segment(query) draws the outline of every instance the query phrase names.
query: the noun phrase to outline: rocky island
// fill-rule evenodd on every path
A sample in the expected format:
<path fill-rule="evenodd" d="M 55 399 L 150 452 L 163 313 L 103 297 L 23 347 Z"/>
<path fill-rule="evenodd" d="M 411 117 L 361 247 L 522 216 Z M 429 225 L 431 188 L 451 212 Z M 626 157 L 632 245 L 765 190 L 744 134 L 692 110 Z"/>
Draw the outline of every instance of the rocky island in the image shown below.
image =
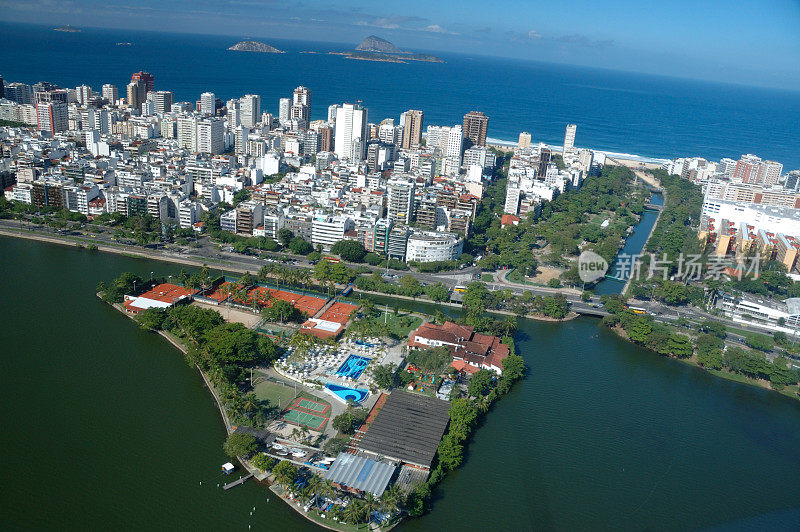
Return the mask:
<path fill-rule="evenodd" d="M 370 35 L 357 45 L 354 52 L 328 52 L 331 54 L 344 56 L 349 59 L 383 62 L 402 63 L 414 61 L 445 63 L 442 59 L 433 55 L 427 54 L 419 54 L 401 50 L 397 46 L 390 42 L 374 35 Z"/>
<path fill-rule="evenodd" d="M 244 41 L 241 41 L 228 48 L 228 50 L 249 52 L 270 53 L 285 53 L 285 52 L 265 43 L 251 40 Z"/>
<path fill-rule="evenodd" d="M 400 54 L 405 53 L 395 45 L 387 40 L 374 35 L 370 35 L 357 45 L 356 51 L 367 52 L 373 52 L 393 54 Z"/>

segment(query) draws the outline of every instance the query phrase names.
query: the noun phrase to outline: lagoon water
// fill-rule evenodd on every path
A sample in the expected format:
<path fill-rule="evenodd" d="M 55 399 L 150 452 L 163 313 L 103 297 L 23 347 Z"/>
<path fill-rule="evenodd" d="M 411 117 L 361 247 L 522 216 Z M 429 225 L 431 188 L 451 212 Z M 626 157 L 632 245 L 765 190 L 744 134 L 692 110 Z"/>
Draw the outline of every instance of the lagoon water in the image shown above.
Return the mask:
<path fill-rule="evenodd" d="M 97 92 L 105 82 L 117 85 L 122 98 L 132 73 L 143 69 L 154 74 L 156 89 L 174 91 L 176 101 L 198 101 L 202 92 L 211 91 L 224 101 L 250 92 L 262 95 L 262 109 L 277 114 L 278 98 L 289 97 L 296 86 L 305 85 L 312 90 L 311 118 L 326 118 L 329 104 L 362 100 L 373 123 L 389 116 L 399 120 L 399 113 L 411 108 L 424 110 L 426 124 L 448 125 L 461 122 L 465 112 L 479 109 L 490 116 L 489 137 L 516 140 L 521 129 L 531 132 L 534 141 L 562 144 L 566 122 L 578 123 L 576 145 L 653 157 L 704 156 L 715 160 L 752 153 L 781 162 L 789 169 L 800 168 L 800 153 L 796 150 L 800 109 L 800 92 L 782 91 L 517 60 L 490 58 L 475 55 L 439 54 L 448 62 L 396 64 L 350 60 L 324 52 L 354 48 L 349 45 L 273 40 L 267 35 L 233 36 L 211 36 L 86 28 L 82 33 L 53 32 L 49 27 L 0 23 L 0 73 L 6 81 L 33 83 L 44 79 L 71 88 L 86 82 Z M 286 51 L 285 55 L 226 51 L 227 47 L 244 38 L 260 39 Z M 132 46 L 116 46 L 118 42 L 130 42 Z"/>
<path fill-rule="evenodd" d="M 400 530 L 647 529 L 691 529 L 713 527 L 728 530 L 760 528 L 795 529 L 800 522 L 800 403 L 768 391 L 716 378 L 678 362 L 661 358 L 624 342 L 588 318 L 560 324 L 523 320 L 515 345 L 530 367 L 530 375 L 494 407 L 469 444 L 465 465 L 450 475 L 437 491 L 431 514 L 403 525 Z M 0 408 L 3 492 L 0 508 L 4 528 L 117 528 L 128 529 L 185 528 L 237 530 L 307 530 L 311 525 L 273 497 L 267 504 L 268 489 L 251 482 L 224 493 L 217 488 L 224 435 L 218 412 L 200 377 L 163 338 L 147 332 L 94 297 L 95 284 L 128 270 L 143 276 L 176 274 L 179 268 L 167 263 L 82 251 L 75 248 L 0 237 L 0 318 Z M 415 303 L 415 308 L 432 311 L 432 307 Z"/>

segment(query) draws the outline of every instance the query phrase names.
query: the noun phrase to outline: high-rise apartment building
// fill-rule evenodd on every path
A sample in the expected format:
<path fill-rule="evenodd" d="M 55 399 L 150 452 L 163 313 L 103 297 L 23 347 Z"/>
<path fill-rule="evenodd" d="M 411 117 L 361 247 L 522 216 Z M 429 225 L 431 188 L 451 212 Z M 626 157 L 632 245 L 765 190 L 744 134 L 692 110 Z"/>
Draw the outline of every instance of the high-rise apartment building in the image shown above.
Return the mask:
<path fill-rule="evenodd" d="M 760 157 L 750 154 L 742 155 L 736 165 L 734 173 L 733 180 L 745 183 L 759 183 L 758 176 L 762 160 Z"/>
<path fill-rule="evenodd" d="M 259 122 L 261 115 L 261 101 L 260 96 L 249 94 L 244 96 L 239 100 L 240 106 L 240 121 L 242 125 L 248 128 L 252 128 Z"/>
<path fill-rule="evenodd" d="M 287 98 L 281 98 L 279 101 L 279 115 L 278 117 L 280 125 L 285 127 L 289 123 L 290 119 L 291 105 L 291 99 Z"/>
<path fill-rule="evenodd" d="M 5 87 L 6 91 L 5 97 L 10 100 L 23 104 L 29 104 L 33 103 L 33 92 L 31 86 L 23 83 L 14 82 L 9 84 Z"/>
<path fill-rule="evenodd" d="M 112 84 L 104 84 L 102 87 L 102 97 L 110 103 L 113 104 L 118 100 L 118 90 L 116 86 Z"/>
<path fill-rule="evenodd" d="M 189 116 L 178 116 L 176 125 L 177 131 L 177 138 L 179 147 L 185 149 L 196 151 L 197 141 L 197 121 L 195 117 Z"/>
<path fill-rule="evenodd" d="M 310 107 L 311 99 L 311 90 L 303 86 L 298 86 L 293 92 L 293 105 L 301 104 L 307 106 L 305 107 Z"/>
<path fill-rule="evenodd" d="M 465 139 L 469 139 L 469 146 L 485 146 L 489 119 L 484 113 L 476 111 L 471 111 L 464 116 L 462 132 Z"/>
<path fill-rule="evenodd" d="M 205 92 L 201 94 L 200 103 L 200 107 L 199 111 L 201 114 L 214 115 L 216 110 L 216 95 L 212 92 Z"/>
<path fill-rule="evenodd" d="M 146 96 L 146 85 L 140 81 L 133 81 L 127 85 L 127 102 L 129 106 L 140 111 L 142 103 L 144 103 Z"/>
<path fill-rule="evenodd" d="M 54 134 L 68 129 L 68 104 L 61 102 L 41 102 L 37 104 L 37 126 L 40 131 L 45 131 Z"/>
<path fill-rule="evenodd" d="M 574 149 L 574 143 L 576 135 L 577 125 L 575 124 L 568 124 L 566 127 L 563 149 L 565 153 L 570 150 Z"/>
<path fill-rule="evenodd" d="M 76 88 L 76 95 L 78 103 L 82 105 L 88 105 L 93 96 L 93 92 L 90 86 L 85 85 L 81 85 Z"/>
<path fill-rule="evenodd" d="M 521 132 L 519 136 L 518 145 L 519 148 L 523 148 L 525 149 L 530 148 L 531 138 L 531 134 L 528 132 Z"/>
<path fill-rule="evenodd" d="M 339 159 L 346 159 L 354 161 L 360 161 L 364 159 L 368 127 L 368 116 L 367 109 L 358 104 L 344 104 L 336 111 L 334 151 Z"/>
<path fill-rule="evenodd" d="M 166 113 L 170 112 L 174 99 L 173 93 L 169 91 L 153 91 L 147 94 L 147 100 L 148 100 L 153 102 L 153 113 Z"/>
<path fill-rule="evenodd" d="M 401 146 L 404 149 L 415 149 L 421 144 L 423 127 L 423 120 L 424 116 L 422 110 L 409 110 L 402 114 L 401 118 L 401 122 L 403 126 L 403 132 Z"/>
<path fill-rule="evenodd" d="M 196 151 L 201 153 L 216 154 L 222 153 L 224 146 L 224 129 L 223 122 L 218 119 L 208 119 L 197 122 L 197 144 Z"/>
<path fill-rule="evenodd" d="M 327 121 L 332 124 L 335 123 L 336 117 L 337 109 L 341 107 L 341 104 L 333 104 L 328 107 L 328 117 Z"/>
<path fill-rule="evenodd" d="M 387 217 L 391 218 L 397 226 L 410 223 L 413 215 L 415 188 L 416 182 L 412 179 L 392 179 L 387 185 L 388 200 L 387 207 Z"/>
<path fill-rule="evenodd" d="M 132 74 L 131 78 L 131 82 L 141 82 L 144 87 L 144 96 L 142 99 L 142 102 L 147 93 L 155 90 L 154 83 L 154 78 L 151 74 L 146 72 L 141 71 L 136 73 Z"/>

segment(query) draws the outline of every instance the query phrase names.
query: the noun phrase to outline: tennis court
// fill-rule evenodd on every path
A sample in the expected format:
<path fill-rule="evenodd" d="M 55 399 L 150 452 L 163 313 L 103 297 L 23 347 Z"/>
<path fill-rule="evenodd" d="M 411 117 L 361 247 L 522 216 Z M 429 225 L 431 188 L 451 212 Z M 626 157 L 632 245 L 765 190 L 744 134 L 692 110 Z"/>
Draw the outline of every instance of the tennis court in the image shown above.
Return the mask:
<path fill-rule="evenodd" d="M 290 407 L 295 408 L 301 411 L 305 411 L 311 413 L 324 415 L 330 408 L 330 406 L 326 404 L 301 397 Z"/>
<path fill-rule="evenodd" d="M 283 420 L 289 423 L 301 426 L 304 426 L 312 430 L 320 431 L 327 421 L 327 417 L 310 413 L 292 408 L 290 408 L 283 414 Z"/>

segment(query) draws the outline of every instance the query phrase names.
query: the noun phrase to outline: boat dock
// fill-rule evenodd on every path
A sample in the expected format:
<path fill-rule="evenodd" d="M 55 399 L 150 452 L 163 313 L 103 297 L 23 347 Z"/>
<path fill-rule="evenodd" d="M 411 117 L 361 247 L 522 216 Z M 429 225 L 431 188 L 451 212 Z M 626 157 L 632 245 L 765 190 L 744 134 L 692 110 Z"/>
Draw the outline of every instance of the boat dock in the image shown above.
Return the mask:
<path fill-rule="evenodd" d="M 223 490 L 227 490 L 231 488 L 242 484 L 249 479 L 255 475 L 251 473 L 234 481 L 227 484 L 224 484 L 222 487 Z"/>

